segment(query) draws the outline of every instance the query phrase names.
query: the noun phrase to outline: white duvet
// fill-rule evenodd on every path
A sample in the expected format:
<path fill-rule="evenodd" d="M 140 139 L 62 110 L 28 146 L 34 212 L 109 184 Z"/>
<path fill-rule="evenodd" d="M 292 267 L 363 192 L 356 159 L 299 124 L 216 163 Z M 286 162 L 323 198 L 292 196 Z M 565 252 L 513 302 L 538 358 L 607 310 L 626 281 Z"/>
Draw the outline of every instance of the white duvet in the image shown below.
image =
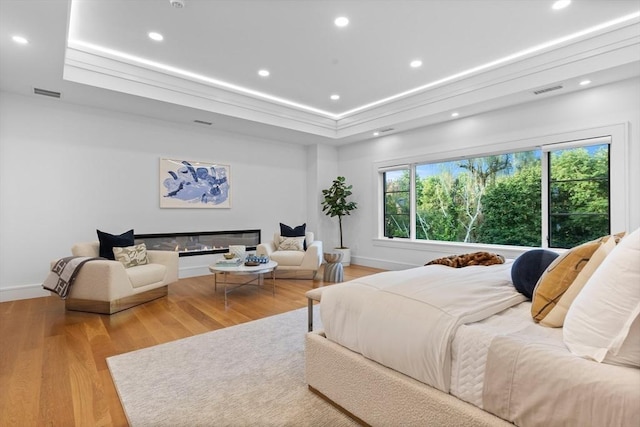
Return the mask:
<path fill-rule="evenodd" d="M 435 265 L 372 275 L 324 289 L 320 308 L 321 318 L 327 338 L 366 357 L 445 392 L 449 392 L 451 366 L 450 357 L 453 334 L 459 325 L 479 321 L 525 300 L 524 296 L 516 291 L 511 282 L 511 261 L 501 265 L 457 268 Z"/>

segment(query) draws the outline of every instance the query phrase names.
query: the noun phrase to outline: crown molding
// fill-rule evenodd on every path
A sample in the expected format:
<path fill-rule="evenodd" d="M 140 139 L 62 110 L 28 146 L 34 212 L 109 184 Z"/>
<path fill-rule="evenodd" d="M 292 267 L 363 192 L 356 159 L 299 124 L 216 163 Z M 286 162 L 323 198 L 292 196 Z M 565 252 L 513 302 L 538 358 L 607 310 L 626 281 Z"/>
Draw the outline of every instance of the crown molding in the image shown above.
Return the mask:
<path fill-rule="evenodd" d="M 485 109 L 538 99 L 531 92 L 535 89 L 596 73 L 627 66 L 621 78 L 640 73 L 640 18 L 631 21 L 520 57 L 511 61 L 435 85 L 419 92 L 352 113 L 330 117 L 326 114 L 264 98 L 217 86 L 163 70 L 154 69 L 111 55 L 107 52 L 92 50 L 81 43 L 68 42 L 64 62 L 64 79 L 75 82 L 164 102 L 216 113 L 338 140 L 346 139 L 385 127 L 450 120 L 450 111 L 467 109 L 475 113 L 482 104 Z"/>

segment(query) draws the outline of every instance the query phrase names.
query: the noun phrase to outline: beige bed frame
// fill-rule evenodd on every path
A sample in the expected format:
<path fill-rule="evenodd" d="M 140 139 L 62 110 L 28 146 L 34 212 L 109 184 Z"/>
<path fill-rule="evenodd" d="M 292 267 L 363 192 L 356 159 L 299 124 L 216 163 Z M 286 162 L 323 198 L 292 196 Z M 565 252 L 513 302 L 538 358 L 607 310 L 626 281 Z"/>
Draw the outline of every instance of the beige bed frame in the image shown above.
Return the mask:
<path fill-rule="evenodd" d="M 511 426 L 514 425 L 474 406 L 370 360 L 327 339 L 322 331 L 313 331 L 306 335 L 305 351 L 306 367 L 306 381 L 310 388 L 360 422 L 375 426 L 479 426 Z"/>

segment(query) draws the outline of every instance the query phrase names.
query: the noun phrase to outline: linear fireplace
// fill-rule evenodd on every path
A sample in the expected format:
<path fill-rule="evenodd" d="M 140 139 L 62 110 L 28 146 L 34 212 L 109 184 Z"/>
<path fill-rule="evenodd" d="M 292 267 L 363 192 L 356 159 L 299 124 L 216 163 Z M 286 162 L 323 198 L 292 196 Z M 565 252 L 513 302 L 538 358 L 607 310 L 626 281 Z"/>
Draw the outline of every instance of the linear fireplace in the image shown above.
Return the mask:
<path fill-rule="evenodd" d="M 228 231 L 187 232 L 175 233 L 145 234 L 135 234 L 135 244 L 144 243 L 149 250 L 155 250 L 174 251 L 178 252 L 180 257 L 187 256 L 221 253 L 228 252 L 229 245 L 245 245 L 248 250 L 255 250 L 257 245 L 261 242 L 261 230 L 234 230 Z"/>

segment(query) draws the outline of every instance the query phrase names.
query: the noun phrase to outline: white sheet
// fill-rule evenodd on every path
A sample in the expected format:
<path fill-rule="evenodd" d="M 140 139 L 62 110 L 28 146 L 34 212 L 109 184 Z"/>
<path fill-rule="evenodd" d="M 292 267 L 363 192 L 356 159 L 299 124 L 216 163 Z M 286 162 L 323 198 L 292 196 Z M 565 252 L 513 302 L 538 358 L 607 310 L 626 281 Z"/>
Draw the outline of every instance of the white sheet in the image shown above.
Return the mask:
<path fill-rule="evenodd" d="M 472 266 L 458 269 L 437 265 L 377 274 L 326 288 L 322 295 L 321 316 L 327 338 L 382 364 L 446 392 L 449 390 L 451 376 L 450 345 L 453 334 L 459 325 L 479 321 L 525 300 L 524 296 L 517 292 L 511 283 L 510 270 L 512 261 L 503 264 L 491 266 Z"/>

